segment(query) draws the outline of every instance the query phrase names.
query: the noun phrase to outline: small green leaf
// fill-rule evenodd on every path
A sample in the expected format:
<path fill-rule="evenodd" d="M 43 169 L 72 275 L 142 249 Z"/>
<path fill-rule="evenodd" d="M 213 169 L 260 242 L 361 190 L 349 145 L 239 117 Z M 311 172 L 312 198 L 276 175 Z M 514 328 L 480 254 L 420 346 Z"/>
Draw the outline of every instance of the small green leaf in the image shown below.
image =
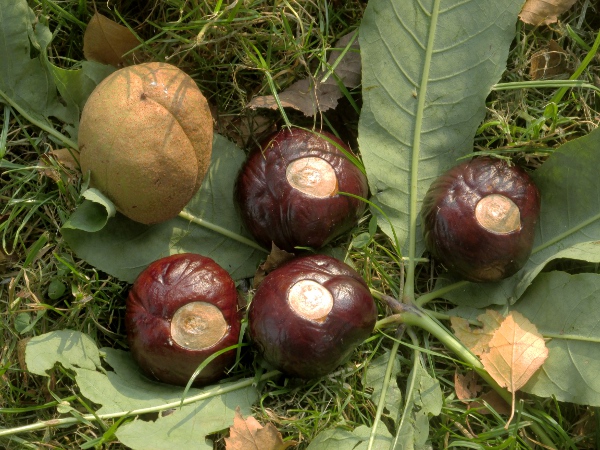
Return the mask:
<path fill-rule="evenodd" d="M 365 386 L 373 389 L 372 399 L 376 404 L 380 397 L 384 382 L 388 361 L 392 356 L 389 350 L 382 355 L 371 361 L 367 367 L 365 379 Z M 390 416 L 395 422 L 399 419 L 402 394 L 398 385 L 396 378 L 399 374 L 400 370 L 400 359 L 398 354 L 394 359 L 394 366 L 392 370 L 392 377 L 386 393 L 385 406 Z"/>
<path fill-rule="evenodd" d="M 307 448 L 307 450 L 354 450 L 358 444 L 365 440 L 355 435 L 353 432 L 340 428 L 330 428 L 318 434 L 311 442 Z"/>
<path fill-rule="evenodd" d="M 64 368 L 71 370 L 83 369 L 95 371 L 101 367 L 99 353 L 96 345 L 89 336 L 77 331 L 67 330 L 62 330 L 34 337 L 28 342 L 25 354 L 28 371 L 34 374 L 48 376 L 47 372 L 53 368 L 56 363 L 60 363 Z"/>
<path fill-rule="evenodd" d="M 353 432 L 338 428 L 328 429 L 316 436 L 307 448 L 307 450 L 367 450 L 371 431 L 369 427 L 363 425 L 358 427 Z M 392 437 L 385 427 L 382 426 L 378 428 L 378 433 L 375 438 L 372 450 L 389 450 L 392 441 Z"/>
<path fill-rule="evenodd" d="M 63 229 L 81 230 L 89 233 L 93 233 L 102 230 L 106 225 L 109 219 L 116 215 L 116 207 L 106 196 L 96 189 L 90 188 L 83 192 L 82 197 L 86 199 L 72 215 L 67 222 L 63 225 Z"/>
<path fill-rule="evenodd" d="M 376 234 L 378 227 L 378 223 L 377 216 L 372 216 L 369 221 L 368 228 L 370 237 L 371 236 L 372 237 Z"/>
<path fill-rule="evenodd" d="M 29 326 L 31 322 L 31 318 L 30 314 L 26 312 L 22 312 L 22 313 L 17 314 L 14 320 L 14 327 L 17 332 L 21 334 L 22 334 L 25 329 Z"/>
<path fill-rule="evenodd" d="M 80 112 L 91 93 L 102 80 L 115 71 L 114 67 L 90 61 L 83 61 L 79 69 L 66 69 L 60 68 L 54 65 L 50 65 L 56 86 L 62 98 L 66 101 L 69 106 L 74 107 Z"/>
<path fill-rule="evenodd" d="M 431 377 L 428 372 L 424 369 L 418 360 L 413 367 L 408 379 L 407 397 L 405 409 L 396 438 L 394 449 L 412 450 L 423 449 L 429 437 L 429 414 L 436 416 L 440 414 L 443 403 L 443 395 L 440 386 L 439 381 Z"/>
<path fill-rule="evenodd" d="M 351 245 L 354 247 L 359 249 L 367 246 L 371 240 L 371 236 L 367 232 L 363 232 L 352 239 Z"/>
<path fill-rule="evenodd" d="M 66 401 L 61 401 L 57 406 L 57 412 L 64 414 L 68 413 L 74 410 L 74 409 L 70 404 L 70 403 Z"/>
<path fill-rule="evenodd" d="M 52 300 L 56 300 L 60 298 L 65 294 L 66 290 L 66 286 L 61 280 L 55 279 L 50 282 L 47 295 Z"/>

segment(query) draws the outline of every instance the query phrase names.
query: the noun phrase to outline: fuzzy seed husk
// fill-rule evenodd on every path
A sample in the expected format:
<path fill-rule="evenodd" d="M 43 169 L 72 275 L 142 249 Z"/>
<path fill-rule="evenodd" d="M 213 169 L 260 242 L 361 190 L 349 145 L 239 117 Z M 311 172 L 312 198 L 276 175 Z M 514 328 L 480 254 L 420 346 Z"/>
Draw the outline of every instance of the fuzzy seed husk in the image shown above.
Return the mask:
<path fill-rule="evenodd" d="M 120 212 L 135 221 L 147 224 L 162 222 L 176 216 L 190 200 L 200 187 L 209 166 L 212 148 L 213 131 L 212 117 L 206 100 L 191 77 L 173 65 L 162 63 L 147 63 L 119 69 L 101 82 L 91 94 L 82 113 L 79 132 L 80 161 L 83 174 L 90 172 L 90 185 L 98 189 L 110 198 Z"/>

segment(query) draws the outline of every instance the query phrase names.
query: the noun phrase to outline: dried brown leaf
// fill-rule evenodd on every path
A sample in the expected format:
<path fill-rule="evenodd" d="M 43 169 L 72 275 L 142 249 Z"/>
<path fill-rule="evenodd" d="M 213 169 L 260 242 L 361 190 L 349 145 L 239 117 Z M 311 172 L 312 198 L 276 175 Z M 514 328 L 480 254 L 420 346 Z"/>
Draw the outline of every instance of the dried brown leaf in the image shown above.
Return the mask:
<path fill-rule="evenodd" d="M 524 22 L 536 26 L 546 24 L 546 25 L 557 22 L 559 15 L 565 12 L 575 4 L 576 0 L 527 0 L 522 9 L 518 17 Z"/>
<path fill-rule="evenodd" d="M 478 384 L 479 378 L 478 374 L 474 371 L 468 371 L 465 375 L 455 371 L 455 389 L 458 399 L 464 403 L 469 405 L 470 409 L 477 409 L 480 414 L 491 414 L 491 412 L 485 403 L 489 404 L 498 414 L 510 414 L 510 407 L 502 397 L 495 391 L 491 390 L 482 394 L 482 385 Z"/>
<path fill-rule="evenodd" d="M 123 67 L 125 64 L 124 55 L 139 45 L 139 41 L 129 29 L 96 12 L 87 26 L 84 36 L 84 43 L 83 47 L 84 55 L 87 60 L 99 62 L 105 64 L 109 64 L 115 67 Z"/>
<path fill-rule="evenodd" d="M 50 156 L 64 167 L 71 170 L 79 170 L 78 154 L 72 150 L 67 148 L 63 148 L 49 151 L 46 155 Z"/>
<path fill-rule="evenodd" d="M 482 323 L 482 327 L 478 328 L 472 328 L 467 320 L 459 317 L 451 317 L 451 324 L 457 338 L 476 355 L 479 356 L 488 349 L 488 344 L 492 337 L 495 331 L 500 325 L 504 319 L 501 314 L 493 310 L 488 310 L 476 318 Z"/>
<path fill-rule="evenodd" d="M 328 59 L 328 65 L 334 68 L 334 75 L 327 76 L 328 70 L 321 70 L 316 76 L 298 81 L 294 83 L 278 95 L 279 101 L 283 107 L 290 107 L 300 111 L 307 116 L 313 116 L 320 112 L 335 108 L 343 94 L 338 85 L 336 77 L 348 88 L 354 88 L 360 84 L 361 76 L 361 62 L 358 50 L 358 39 L 355 39 L 349 49 L 338 63 L 338 58 L 343 54 L 341 50 L 332 51 Z M 278 105 L 274 95 L 254 97 L 247 106 L 251 108 L 264 108 L 277 109 Z M 338 40 L 334 46 L 338 49 L 344 49 L 354 37 L 355 32 L 351 32 Z"/>
<path fill-rule="evenodd" d="M 273 133 L 277 130 L 276 122 L 272 119 L 258 114 L 250 114 L 241 116 L 231 115 L 225 115 L 221 116 L 216 109 L 211 108 L 213 115 L 216 119 L 216 125 L 219 133 L 227 137 L 234 142 L 241 148 L 249 148 L 258 145 L 261 141 L 263 137 Z"/>
<path fill-rule="evenodd" d="M 483 414 L 487 414 L 492 412 L 488 408 L 484 406 L 483 401 L 490 405 L 498 414 L 505 414 L 507 415 L 511 413 L 511 407 L 495 390 L 491 390 L 487 392 L 482 394 L 480 398 L 482 402 L 481 402 L 484 409 L 479 411 Z"/>
<path fill-rule="evenodd" d="M 543 338 L 534 325 L 520 313 L 514 311 L 509 314 L 496 331 L 488 344 L 489 350 L 481 355 L 481 360 L 485 369 L 496 382 L 513 394 L 513 410 L 515 392 L 525 385 L 525 384 L 542 365 L 548 356 L 548 349 Z"/>
<path fill-rule="evenodd" d="M 455 389 L 457 396 L 457 398 L 467 404 L 466 400 L 470 400 L 476 398 L 479 394 L 482 388 L 482 386 L 478 384 L 478 377 L 475 371 L 470 371 L 465 374 L 462 374 L 457 371 L 455 373 Z"/>
<path fill-rule="evenodd" d="M 230 436 L 225 438 L 226 450 L 284 450 L 298 443 L 294 441 L 283 442 L 282 436 L 270 422 L 266 426 L 262 426 L 252 415 L 245 420 L 241 414 L 239 408 L 237 408 L 235 414 L 233 426 L 230 429 Z"/>
<path fill-rule="evenodd" d="M 62 180 L 61 171 L 65 174 L 69 182 L 74 182 L 79 173 L 79 165 L 76 158 L 77 156 L 72 150 L 64 148 L 64 149 L 51 150 L 43 155 L 42 156 L 39 161 L 39 165 L 43 167 L 42 174 L 58 182 Z M 60 165 L 58 167 L 56 163 Z"/>
<path fill-rule="evenodd" d="M 272 242 L 272 248 L 270 253 L 264 263 L 259 266 L 255 274 L 253 282 L 253 287 L 257 288 L 260 283 L 266 276 L 270 272 L 274 270 L 281 265 L 290 260 L 294 257 L 294 254 L 280 249 Z"/>
<path fill-rule="evenodd" d="M 531 58 L 529 74 L 532 80 L 543 79 L 547 79 L 566 78 L 567 74 L 566 52 L 560 47 L 556 41 L 551 40 L 547 47 L 534 53 Z"/>

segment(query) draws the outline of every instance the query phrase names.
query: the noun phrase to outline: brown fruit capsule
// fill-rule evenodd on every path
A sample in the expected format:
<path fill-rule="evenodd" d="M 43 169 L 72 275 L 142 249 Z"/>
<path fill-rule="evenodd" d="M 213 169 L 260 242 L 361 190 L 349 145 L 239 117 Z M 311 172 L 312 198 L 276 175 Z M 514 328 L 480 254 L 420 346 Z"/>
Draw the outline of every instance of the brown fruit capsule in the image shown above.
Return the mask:
<path fill-rule="evenodd" d="M 234 282 L 228 273 L 211 259 L 200 255 L 188 253 L 169 256 L 153 262 L 138 276 L 130 291 L 127 299 L 125 321 L 130 349 L 134 359 L 148 377 L 170 384 L 186 385 L 193 373 L 202 362 L 216 352 L 238 342 L 241 323 L 238 311 L 237 294 Z M 194 386 L 206 385 L 224 376 L 224 371 L 235 360 L 235 351 L 229 351 L 217 357 L 195 379 Z"/>
<path fill-rule="evenodd" d="M 528 259 L 532 249 L 536 224 L 539 216 L 540 204 L 540 193 L 528 174 L 517 166 L 510 166 L 504 161 L 487 157 L 481 157 L 462 163 L 443 174 L 431 185 L 424 199 L 421 212 L 423 232 L 426 246 L 436 260 L 443 263 L 448 270 L 467 280 L 478 282 L 488 282 L 497 281 L 512 275 L 522 268 Z"/>
<path fill-rule="evenodd" d="M 332 140 L 350 153 L 350 149 L 333 135 L 323 132 L 327 139 L 309 131 L 298 129 L 285 129 L 265 140 L 261 148 L 251 153 L 238 175 L 235 191 L 235 199 L 243 221 L 255 239 L 269 249 L 273 241 L 282 250 L 293 251 L 296 246 L 318 248 L 351 229 L 355 225 L 365 209 L 365 202 L 339 193 L 349 193 L 365 199 L 369 193 L 365 175 L 334 145 L 326 139 Z"/>
<path fill-rule="evenodd" d="M 90 95 L 82 112 L 78 138 L 81 168 L 84 174 L 90 171 L 90 185 L 102 191 L 115 205 L 120 212 L 133 220 L 146 224 L 158 223 L 176 216 L 190 200 L 201 186 L 211 158 L 213 133 L 212 117 L 206 100 L 191 77 L 173 65 L 153 62 L 131 66 L 116 71 L 101 82 Z"/>
<path fill-rule="evenodd" d="M 273 366 L 289 375 L 304 378 L 314 378 L 326 375 L 346 360 L 355 348 L 372 333 L 377 317 L 376 305 L 365 282 L 356 271 L 341 261 L 325 255 L 311 255 L 294 259 L 268 274 L 259 286 L 249 307 L 249 335 L 261 355 Z"/>

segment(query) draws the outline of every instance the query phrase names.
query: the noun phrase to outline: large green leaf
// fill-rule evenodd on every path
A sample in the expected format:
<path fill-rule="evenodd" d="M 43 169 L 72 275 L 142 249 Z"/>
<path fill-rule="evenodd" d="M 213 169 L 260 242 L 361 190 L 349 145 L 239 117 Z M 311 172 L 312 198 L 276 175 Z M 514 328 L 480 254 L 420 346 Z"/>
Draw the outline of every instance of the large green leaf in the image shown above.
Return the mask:
<path fill-rule="evenodd" d="M 485 100 L 494 84 L 499 80 L 505 68 L 509 47 L 515 33 L 515 23 L 523 0 L 436 0 L 414 1 L 372 0 L 368 4 L 360 29 L 360 42 L 363 72 L 363 104 L 359 125 L 359 143 L 374 201 L 390 219 L 391 225 L 380 215 L 379 223 L 388 236 L 393 237 L 392 226 L 404 251 L 418 256 L 423 249 L 421 234 L 417 229 L 419 208 L 423 197 L 431 182 L 443 171 L 456 163 L 456 159 L 472 151 L 474 134 L 485 114 Z"/>
<path fill-rule="evenodd" d="M 78 256 L 98 268 L 124 281 L 133 282 L 139 273 L 150 263 L 160 258 L 171 254 L 187 252 L 198 253 L 213 259 L 230 273 L 235 280 L 252 276 L 260 260 L 267 254 L 258 249 L 258 245 L 253 243 L 245 231 L 235 208 L 233 200 L 233 188 L 236 176 L 245 157 L 244 152 L 222 136 L 215 135 L 211 164 L 201 188 L 186 207 L 185 212 L 203 221 L 203 226 L 181 217 L 151 226 L 141 224 L 130 220 L 120 214 L 108 219 L 111 210 L 105 199 L 94 200 L 92 195 L 79 207 L 62 229 L 63 236 Z"/>
<path fill-rule="evenodd" d="M 58 363 L 75 373 L 75 379 L 82 395 L 96 404 L 102 405 L 95 413 L 101 416 L 111 415 L 115 417 L 124 416 L 131 411 L 177 403 L 181 400 L 184 388 L 152 381 L 143 376 L 128 352 L 107 348 L 99 349 L 87 335 L 76 331 L 63 330 L 32 338 L 28 343 L 25 352 L 28 371 L 43 376 Z M 228 428 L 232 423 L 237 406 L 244 416 L 252 414 L 251 405 L 258 399 L 257 390 L 247 383 L 245 387 L 210 396 L 203 400 L 168 410 L 169 414 L 159 414 L 156 420 L 148 422 L 138 418 L 119 427 L 116 434 L 120 441 L 131 448 L 143 450 L 153 449 L 189 448 L 191 441 L 195 448 L 212 449 L 213 445 L 205 439 L 207 435 Z M 187 397 L 210 393 L 231 385 L 222 384 L 206 389 L 189 389 Z M 114 370 L 104 370 L 101 365 L 101 354 L 105 362 Z"/>
<path fill-rule="evenodd" d="M 541 213 L 537 228 L 533 252 L 525 267 L 512 277 L 497 283 L 483 284 L 465 282 L 454 284 L 449 280 L 440 283 L 438 288 L 452 289 L 442 295 L 456 304 L 482 308 L 492 304 L 506 305 L 514 303 L 524 293 L 535 277 L 549 261 L 559 258 L 567 258 L 599 263 L 600 255 L 596 241 L 600 241 L 600 179 L 597 174 L 597 168 L 600 164 L 600 128 L 585 136 L 564 144 L 551 155 L 547 160 L 533 175 L 542 195 Z"/>
<path fill-rule="evenodd" d="M 547 338 L 551 338 L 547 343 L 549 355 L 542 367 L 523 388 L 524 391 L 544 397 L 554 397 L 560 401 L 596 406 L 600 406 L 600 332 L 600 309 L 598 302 L 600 295 L 600 274 L 586 274 L 570 275 L 563 272 L 550 272 L 539 275 L 514 308 L 534 323 L 540 332 Z"/>

